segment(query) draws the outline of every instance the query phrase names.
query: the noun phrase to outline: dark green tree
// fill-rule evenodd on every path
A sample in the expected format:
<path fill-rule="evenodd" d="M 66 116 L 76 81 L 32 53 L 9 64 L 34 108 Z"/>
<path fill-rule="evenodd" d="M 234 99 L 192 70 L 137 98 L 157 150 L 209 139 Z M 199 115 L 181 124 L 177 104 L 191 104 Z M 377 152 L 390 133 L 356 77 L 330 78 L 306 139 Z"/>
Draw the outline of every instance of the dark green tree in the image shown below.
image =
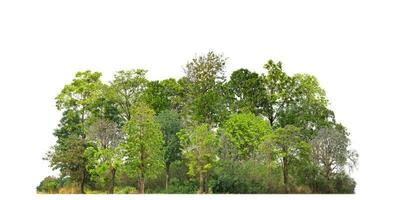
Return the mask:
<path fill-rule="evenodd" d="M 226 83 L 226 89 L 227 99 L 229 106 L 229 110 L 234 113 L 237 112 L 250 112 L 256 114 L 262 113 L 262 109 L 266 102 L 265 93 L 266 95 L 266 89 L 264 86 L 261 76 L 254 72 L 250 72 L 249 70 L 245 69 L 240 69 L 235 71 L 231 74 L 229 82 Z"/>
<path fill-rule="evenodd" d="M 167 191 L 170 177 L 170 167 L 173 162 L 182 158 L 180 147 L 179 139 L 176 134 L 182 129 L 182 123 L 179 115 L 177 112 L 169 110 L 163 110 L 156 118 L 157 122 L 160 124 L 161 130 L 164 136 L 164 147 L 165 151 L 164 158 L 166 174 L 166 178 L 165 187 Z"/>

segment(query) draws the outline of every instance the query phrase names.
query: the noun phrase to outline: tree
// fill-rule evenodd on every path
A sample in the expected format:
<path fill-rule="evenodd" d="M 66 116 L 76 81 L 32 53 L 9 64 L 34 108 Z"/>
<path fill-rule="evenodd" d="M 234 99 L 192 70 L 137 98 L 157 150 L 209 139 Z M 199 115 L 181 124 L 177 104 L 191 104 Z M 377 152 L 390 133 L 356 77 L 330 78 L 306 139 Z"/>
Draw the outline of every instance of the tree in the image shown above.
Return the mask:
<path fill-rule="evenodd" d="M 266 100 L 265 98 L 266 90 L 262 81 L 261 76 L 254 72 L 250 72 L 249 70 L 245 69 L 240 69 L 235 71 L 231 74 L 230 79 L 228 83 L 226 83 L 227 91 L 227 99 L 229 103 L 229 107 L 231 112 L 250 112 L 256 114 L 260 114 Z"/>
<path fill-rule="evenodd" d="M 358 154 L 354 151 L 349 149 L 350 141 L 344 132 L 341 132 L 333 128 L 326 128 L 319 130 L 315 138 L 311 141 L 313 157 L 317 164 L 323 167 L 324 171 L 324 175 L 330 184 L 333 172 L 341 172 L 347 166 L 351 168 L 356 166 L 357 162 Z M 332 192 L 330 188 L 330 192 Z"/>
<path fill-rule="evenodd" d="M 155 111 L 156 115 L 165 110 L 180 110 L 182 106 L 183 86 L 179 84 L 176 80 L 171 78 L 172 79 L 168 79 L 160 81 L 152 81 L 147 84 L 147 88 L 144 94 L 144 101 Z"/>
<path fill-rule="evenodd" d="M 278 114 L 278 122 L 279 126 L 283 127 L 287 125 L 294 125 L 302 128 L 302 132 L 305 137 L 309 140 L 313 138 L 317 130 L 323 128 L 332 126 L 335 122 L 335 117 L 333 111 L 328 109 L 328 101 L 326 97 L 325 91 L 321 88 L 316 77 L 306 74 L 297 74 L 293 76 L 292 94 L 291 97 L 292 101 L 288 104 L 284 110 Z"/>
<path fill-rule="evenodd" d="M 226 137 L 233 145 L 237 152 L 236 158 L 240 159 L 247 159 L 251 158 L 255 156 L 255 152 L 260 144 L 267 134 L 271 134 L 272 132 L 270 125 L 261 118 L 251 113 L 245 114 L 235 114 L 230 117 L 227 121 L 225 121 L 220 132 L 221 132 L 222 137 Z"/>
<path fill-rule="evenodd" d="M 108 193 L 113 194 L 114 192 L 115 180 L 117 169 L 121 166 L 123 161 L 123 157 L 121 145 L 125 136 L 122 133 L 119 129 L 116 123 L 105 119 L 98 119 L 95 123 L 91 125 L 88 131 L 88 141 L 93 143 L 95 147 L 89 147 L 85 152 L 94 164 L 95 166 L 93 173 L 103 175 L 107 169 L 111 175 L 111 179 L 109 184 L 109 188 Z"/>
<path fill-rule="evenodd" d="M 206 56 L 200 56 L 195 58 L 185 66 L 185 80 L 187 84 L 188 90 L 186 97 L 186 107 L 189 117 L 193 120 L 203 123 L 209 124 L 213 127 L 215 127 L 225 119 L 226 115 L 226 103 L 222 94 L 224 93 L 223 86 L 225 79 L 225 75 L 224 73 L 226 58 L 213 52 L 209 52 Z"/>
<path fill-rule="evenodd" d="M 128 168 L 134 173 L 139 172 L 139 192 L 144 194 L 145 188 L 145 179 L 156 177 L 164 166 L 163 161 L 164 150 L 163 149 L 164 144 L 163 135 L 160 129 L 160 125 L 155 121 L 154 112 L 146 104 L 139 102 L 133 108 L 131 118 L 124 126 L 124 131 L 127 135 L 127 139 L 125 149 Z"/>
<path fill-rule="evenodd" d="M 187 161 L 187 165 L 189 169 L 188 174 L 191 176 L 198 176 L 199 184 L 199 193 L 208 193 L 208 183 L 207 179 L 208 173 L 214 166 L 218 160 L 217 153 L 219 144 L 218 141 L 217 134 L 211 130 L 210 126 L 206 124 L 202 124 L 200 125 L 181 130 L 178 134 L 181 143 L 183 156 Z"/>
<path fill-rule="evenodd" d="M 310 150 L 309 144 L 302 139 L 300 133 L 300 129 L 292 125 L 288 125 L 284 128 L 279 128 L 272 134 L 268 138 L 268 142 L 272 142 L 274 150 L 274 154 L 280 161 L 282 165 L 283 177 L 286 192 L 289 192 L 289 169 L 292 162 L 301 160 L 308 157 L 309 148 Z"/>
<path fill-rule="evenodd" d="M 86 141 L 86 136 L 87 130 L 86 126 L 90 117 L 95 109 L 96 101 L 98 101 L 101 91 L 104 86 L 100 79 L 101 73 L 97 72 L 86 71 L 76 73 L 75 78 L 70 84 L 64 86 L 60 94 L 56 98 L 56 105 L 58 109 L 64 111 L 59 128 L 55 131 L 54 135 L 58 137 L 56 146 L 54 148 L 53 152 L 49 152 L 47 157 L 50 161 L 51 165 L 54 169 L 60 169 L 64 175 L 71 175 L 72 179 L 79 183 L 80 187 L 80 192 L 84 194 L 84 184 L 88 177 L 86 166 L 87 159 L 82 156 L 87 146 Z"/>
<path fill-rule="evenodd" d="M 180 131 L 182 127 L 182 123 L 179 115 L 176 111 L 166 110 L 160 113 L 156 118 L 156 120 L 160 125 L 161 130 L 164 136 L 164 150 L 165 148 L 164 160 L 166 172 L 166 178 L 165 187 L 168 191 L 168 187 L 170 175 L 170 165 L 175 161 L 181 159 L 181 153 L 180 148 L 179 139 L 176 134 Z"/>
<path fill-rule="evenodd" d="M 266 103 L 263 109 L 263 113 L 268 119 L 272 127 L 276 127 L 276 120 L 280 112 L 282 112 L 285 108 L 291 101 L 293 86 L 293 82 L 292 78 L 285 73 L 282 69 L 282 62 L 274 63 L 271 59 L 263 66 L 268 70 L 268 74 L 263 76 L 264 83 L 266 88 Z"/>
<path fill-rule="evenodd" d="M 113 80 L 110 84 L 108 95 L 107 95 L 109 99 L 116 103 L 121 117 L 125 122 L 131 120 L 131 110 L 135 103 L 139 101 L 146 88 L 147 82 L 148 82 L 145 77 L 147 71 L 142 69 L 138 69 L 136 70 L 118 71 L 114 76 Z"/>

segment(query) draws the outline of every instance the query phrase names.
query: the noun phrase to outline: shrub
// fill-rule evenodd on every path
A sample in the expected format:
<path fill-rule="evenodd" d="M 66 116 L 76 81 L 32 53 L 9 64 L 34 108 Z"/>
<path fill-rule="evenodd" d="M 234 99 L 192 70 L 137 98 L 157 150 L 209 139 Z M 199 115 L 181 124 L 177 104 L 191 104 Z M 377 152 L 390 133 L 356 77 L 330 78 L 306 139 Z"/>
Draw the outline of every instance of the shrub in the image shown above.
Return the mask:
<path fill-rule="evenodd" d="M 59 179 L 53 176 L 47 176 L 41 181 L 39 186 L 37 188 L 37 192 L 40 193 L 48 193 L 52 194 L 54 193 L 58 193 L 58 191 Z"/>
<path fill-rule="evenodd" d="M 137 194 L 137 189 L 135 187 L 131 186 L 126 186 L 122 187 L 118 186 L 114 188 L 114 193 L 117 194 Z"/>

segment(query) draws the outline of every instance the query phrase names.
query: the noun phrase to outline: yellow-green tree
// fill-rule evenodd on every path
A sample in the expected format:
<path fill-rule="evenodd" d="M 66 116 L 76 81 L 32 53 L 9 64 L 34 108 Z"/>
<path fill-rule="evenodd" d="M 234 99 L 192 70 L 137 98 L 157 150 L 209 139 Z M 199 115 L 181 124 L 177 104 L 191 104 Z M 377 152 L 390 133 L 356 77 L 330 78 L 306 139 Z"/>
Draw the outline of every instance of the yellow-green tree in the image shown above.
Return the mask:
<path fill-rule="evenodd" d="M 133 108 L 131 112 L 131 118 L 125 125 L 123 129 L 127 136 L 125 147 L 126 159 L 126 164 L 128 169 L 131 173 L 139 175 L 139 193 L 145 193 L 145 180 L 148 178 L 154 178 L 161 172 L 164 166 L 163 158 L 164 154 L 164 141 L 160 126 L 155 119 L 155 112 L 145 104 L 138 102 Z"/>
<path fill-rule="evenodd" d="M 191 176 L 196 177 L 197 175 L 199 182 L 199 193 L 208 193 L 208 173 L 214 166 L 219 159 L 217 155 L 219 144 L 217 134 L 213 131 L 212 131 L 210 126 L 206 124 L 203 124 L 184 129 L 177 134 L 180 139 L 182 150 L 183 155 L 186 160 L 186 163 L 189 169 L 188 174 Z"/>

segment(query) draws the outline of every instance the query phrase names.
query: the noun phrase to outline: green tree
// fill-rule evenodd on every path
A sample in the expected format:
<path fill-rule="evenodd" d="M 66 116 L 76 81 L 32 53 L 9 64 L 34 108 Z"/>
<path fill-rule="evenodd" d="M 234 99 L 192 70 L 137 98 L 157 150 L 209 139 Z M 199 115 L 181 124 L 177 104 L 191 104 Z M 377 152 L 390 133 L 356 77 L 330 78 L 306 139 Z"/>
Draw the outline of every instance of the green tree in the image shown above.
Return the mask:
<path fill-rule="evenodd" d="M 41 181 L 39 186 L 37 188 L 37 192 L 40 192 L 51 193 L 51 194 L 59 192 L 58 191 L 59 179 L 53 176 L 47 176 Z"/>
<path fill-rule="evenodd" d="M 123 141 L 124 136 L 116 123 L 105 119 L 99 119 L 89 127 L 88 134 L 88 141 L 93 143 L 94 147 L 88 147 L 85 152 L 90 161 L 88 162 L 92 162 L 95 167 L 92 171 L 92 173 L 102 176 L 107 172 L 111 175 L 108 192 L 112 195 L 114 192 L 115 180 L 117 169 L 122 165 L 123 161 L 123 153 L 121 145 Z"/>
<path fill-rule="evenodd" d="M 273 128 L 277 127 L 276 121 L 278 116 L 288 105 L 292 100 L 293 82 L 292 78 L 283 71 L 281 62 L 275 63 L 270 59 L 264 66 L 268 71 L 268 75 L 263 75 L 263 79 L 266 90 L 265 99 L 266 97 L 266 102 L 262 112 L 266 116 L 270 123 Z"/>
<path fill-rule="evenodd" d="M 222 128 L 220 130 L 222 137 L 226 137 L 230 143 L 232 143 L 237 152 L 235 156 L 238 159 L 249 159 L 255 157 L 255 152 L 258 148 L 263 139 L 267 134 L 271 134 L 272 130 L 270 126 L 266 121 L 259 117 L 251 113 L 245 114 L 235 114 L 231 116 L 228 120 L 224 122 Z"/>
<path fill-rule="evenodd" d="M 328 101 L 326 97 L 325 91 L 321 88 L 316 77 L 310 75 L 304 74 L 297 74 L 293 76 L 292 94 L 291 97 L 291 102 L 287 104 L 286 108 L 278 114 L 278 122 L 279 126 L 283 127 L 290 124 L 302 128 L 302 132 L 309 141 L 314 136 L 319 129 L 333 126 L 335 123 L 335 117 L 333 111 L 328 109 Z"/>
<path fill-rule="evenodd" d="M 95 105 L 99 98 L 101 91 L 104 86 L 100 79 L 101 73 L 97 72 L 85 71 L 76 73 L 75 78 L 70 84 L 64 86 L 60 94 L 56 98 L 56 105 L 58 109 L 63 111 L 63 117 L 59 125 L 54 134 L 57 138 L 57 143 L 52 151 L 48 153 L 47 157 L 50 161 L 51 166 L 55 169 L 59 169 L 63 175 L 70 175 L 72 179 L 79 183 L 80 192 L 84 194 L 84 188 L 85 182 L 88 178 L 86 167 L 87 161 L 83 154 L 87 146 L 86 141 L 86 137 L 88 120 L 91 116 L 93 111 L 96 109 Z"/>
<path fill-rule="evenodd" d="M 217 153 L 219 144 L 217 134 L 211 130 L 210 126 L 206 124 L 202 124 L 200 125 L 184 129 L 181 130 L 178 134 L 182 148 L 183 155 L 187 162 L 186 163 L 189 169 L 188 174 L 193 177 L 197 176 L 199 181 L 199 193 L 208 193 L 208 173 L 215 165 L 219 158 L 218 159 Z"/>
<path fill-rule="evenodd" d="M 147 88 L 144 94 L 144 101 L 158 114 L 165 110 L 180 110 L 182 106 L 183 86 L 179 84 L 176 80 L 171 78 L 172 79 L 168 79 L 160 81 L 152 81 L 148 83 Z"/>
<path fill-rule="evenodd" d="M 213 127 L 215 127 L 225 119 L 226 115 L 226 102 L 221 94 L 224 94 L 223 84 L 225 81 L 225 71 L 224 73 L 226 59 L 221 55 L 215 54 L 214 52 L 210 52 L 206 55 L 196 57 L 184 67 L 185 77 L 184 81 L 186 82 L 188 88 L 188 92 L 186 95 L 186 109 L 190 119 L 203 123 L 209 124 Z"/>
<path fill-rule="evenodd" d="M 109 90 L 107 93 L 107 98 L 116 103 L 119 112 L 124 122 L 131 120 L 131 111 L 135 103 L 140 100 L 145 90 L 148 81 L 145 77 L 147 71 L 142 69 L 133 70 L 119 71 L 114 75 L 114 79 L 110 84 Z"/>
<path fill-rule="evenodd" d="M 164 158 L 166 173 L 166 180 L 165 187 L 168 191 L 168 187 L 170 175 L 170 167 L 173 162 L 177 160 L 181 159 L 181 153 L 179 139 L 176 134 L 180 131 L 182 127 L 182 123 L 179 115 L 176 111 L 166 110 L 160 113 L 156 118 L 157 122 L 160 124 L 161 130 L 164 136 L 164 147 L 165 151 Z"/>
<path fill-rule="evenodd" d="M 229 82 L 226 83 L 227 91 L 227 99 L 229 104 L 229 108 L 231 112 L 251 112 L 255 114 L 260 114 L 264 105 L 266 100 L 265 98 L 266 90 L 264 86 L 262 78 L 257 73 L 248 71 L 247 69 L 240 69 L 235 71 L 231 74 Z"/>
<path fill-rule="evenodd" d="M 274 152 L 273 151 L 274 157 L 279 159 L 282 167 L 283 177 L 286 192 L 289 192 L 289 170 L 291 163 L 297 161 L 306 160 L 309 155 L 310 145 L 301 138 L 300 129 L 292 125 L 288 125 L 284 128 L 279 128 L 272 134 L 267 137 L 269 141 L 273 144 Z"/>
<path fill-rule="evenodd" d="M 128 168 L 131 172 L 139 174 L 139 192 L 144 194 L 145 188 L 145 179 L 149 178 L 150 179 L 156 177 L 164 166 L 163 160 L 164 152 L 164 144 L 163 135 L 160 129 L 160 125 L 155 121 L 154 112 L 146 104 L 139 102 L 133 108 L 131 118 L 124 126 L 124 131 L 127 135 L 127 139 L 125 147 Z"/>

